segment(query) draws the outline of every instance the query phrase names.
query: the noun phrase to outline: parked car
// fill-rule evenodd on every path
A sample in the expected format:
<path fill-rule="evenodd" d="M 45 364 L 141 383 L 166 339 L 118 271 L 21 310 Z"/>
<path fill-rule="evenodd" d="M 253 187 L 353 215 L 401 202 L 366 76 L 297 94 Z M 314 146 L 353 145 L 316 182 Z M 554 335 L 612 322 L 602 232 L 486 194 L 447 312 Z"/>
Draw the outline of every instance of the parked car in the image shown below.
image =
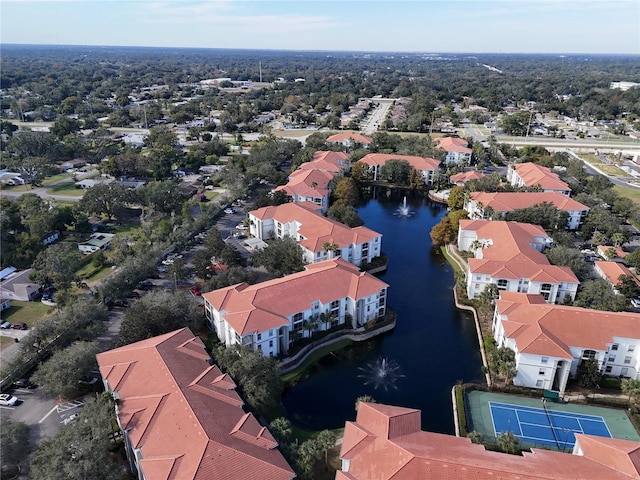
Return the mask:
<path fill-rule="evenodd" d="M 202 292 L 200 287 L 196 285 L 195 285 L 190 288 L 191 295 L 197 296 L 201 295 Z"/>
<path fill-rule="evenodd" d="M 239 235 L 235 235 L 235 238 L 239 240 L 247 239 L 248 238 L 247 235 L 241 234 L 237 234 Z"/>
<path fill-rule="evenodd" d="M 26 330 L 29 328 L 27 324 L 22 322 L 18 322 L 18 323 L 13 324 L 12 328 L 18 330 Z"/>
<path fill-rule="evenodd" d="M 635 298 L 631 300 L 631 305 L 635 308 L 640 308 L 640 298 Z"/>
<path fill-rule="evenodd" d="M 94 385 L 98 380 L 98 378 L 93 376 L 82 376 L 78 381 L 79 384 L 84 385 L 89 385 L 87 386 Z"/>
<path fill-rule="evenodd" d="M 13 383 L 14 388 L 34 389 L 38 387 L 38 385 L 33 383 L 28 379 L 27 378 L 23 378 L 18 380 Z"/>
<path fill-rule="evenodd" d="M 114 300 L 110 297 L 105 297 L 102 302 L 107 308 L 109 311 L 114 305 Z"/>
<path fill-rule="evenodd" d="M 6 321 L 5 321 L 1 323 L 0 324 L 0 328 L 3 329 L 8 329 L 12 328 L 12 324 L 10 322 Z"/>
<path fill-rule="evenodd" d="M 113 306 L 118 307 L 124 308 L 128 308 L 130 305 L 130 303 L 126 300 L 119 299 L 121 300 L 116 300 L 113 302 Z"/>
<path fill-rule="evenodd" d="M 226 208 L 224 211 L 225 214 L 233 214 L 237 212 L 232 208 Z"/>
<path fill-rule="evenodd" d="M 16 397 L 9 394 L 0 394 L 0 405 L 5 406 L 12 406 L 16 405 L 19 401 L 20 400 Z"/>
<path fill-rule="evenodd" d="M 243 224 L 245 223 L 240 223 L 235 227 L 240 230 L 245 230 L 249 228 Z"/>
<path fill-rule="evenodd" d="M 140 294 L 137 292 L 134 291 L 129 293 L 126 296 L 126 298 L 135 299 L 140 299 Z"/>

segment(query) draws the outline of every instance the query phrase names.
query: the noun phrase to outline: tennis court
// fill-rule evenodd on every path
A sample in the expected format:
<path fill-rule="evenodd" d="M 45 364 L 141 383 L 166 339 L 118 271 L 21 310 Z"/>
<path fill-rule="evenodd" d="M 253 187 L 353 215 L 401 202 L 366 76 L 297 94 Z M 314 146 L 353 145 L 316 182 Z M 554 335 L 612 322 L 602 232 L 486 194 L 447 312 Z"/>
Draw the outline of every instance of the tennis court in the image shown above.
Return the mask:
<path fill-rule="evenodd" d="M 582 433 L 611 438 L 612 436 L 602 416 L 598 416 L 561 411 L 556 411 L 548 406 L 541 408 L 522 406 L 497 402 L 489 402 L 490 409 L 493 422 L 495 437 L 499 436 L 501 432 L 512 431 L 521 441 L 552 446 L 562 450 L 573 448 L 575 441 L 575 433 Z"/>

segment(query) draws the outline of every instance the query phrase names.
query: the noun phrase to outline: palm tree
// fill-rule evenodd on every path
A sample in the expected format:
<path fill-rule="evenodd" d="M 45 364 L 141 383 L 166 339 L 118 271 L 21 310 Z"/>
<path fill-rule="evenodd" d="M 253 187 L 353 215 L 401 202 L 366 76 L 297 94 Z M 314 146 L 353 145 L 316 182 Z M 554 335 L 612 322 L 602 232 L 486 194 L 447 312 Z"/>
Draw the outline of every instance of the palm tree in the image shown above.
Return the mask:
<path fill-rule="evenodd" d="M 467 438 L 468 438 L 475 444 L 482 444 L 483 442 L 483 435 L 477 431 L 473 431 L 467 434 Z"/>
<path fill-rule="evenodd" d="M 331 326 L 331 324 L 334 318 L 333 314 L 329 311 L 328 310 L 325 312 L 321 313 L 319 318 L 321 323 L 328 324 L 327 329 L 326 327 L 327 331 Z"/>
<path fill-rule="evenodd" d="M 355 404 L 355 409 L 357 413 L 360 402 L 375 403 L 377 403 L 375 399 L 372 396 L 368 395 L 364 395 L 357 397 Z"/>
<path fill-rule="evenodd" d="M 520 449 L 520 440 L 516 437 L 512 431 L 503 432 L 498 436 L 497 441 L 498 446 L 503 453 L 516 454 Z"/>
<path fill-rule="evenodd" d="M 636 398 L 640 397 L 640 380 L 630 378 L 622 379 L 621 386 L 621 391 L 624 393 L 629 395 L 629 401 L 631 402 L 632 397 Z"/>
<path fill-rule="evenodd" d="M 329 430 L 323 430 L 316 436 L 316 440 L 324 451 L 325 459 L 325 464 L 328 464 L 328 450 L 334 447 L 336 442 L 336 435 L 333 431 Z"/>

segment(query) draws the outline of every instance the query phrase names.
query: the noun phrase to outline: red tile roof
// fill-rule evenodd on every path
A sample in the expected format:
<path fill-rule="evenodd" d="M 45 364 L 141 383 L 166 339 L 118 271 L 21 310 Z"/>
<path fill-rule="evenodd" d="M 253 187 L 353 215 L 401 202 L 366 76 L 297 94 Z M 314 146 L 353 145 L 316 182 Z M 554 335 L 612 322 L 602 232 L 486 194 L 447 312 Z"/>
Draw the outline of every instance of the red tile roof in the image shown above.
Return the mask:
<path fill-rule="evenodd" d="M 304 170 L 319 170 L 339 173 L 343 170 L 349 157 L 345 152 L 323 151 L 316 151 L 313 156 L 313 160 L 301 164 L 297 169 Z"/>
<path fill-rule="evenodd" d="M 438 160 L 431 158 L 427 158 L 415 156 L 391 154 L 373 153 L 365 156 L 359 160 L 371 166 L 376 165 L 383 165 L 390 160 L 406 160 L 411 166 L 417 170 L 434 170 L 438 167 L 440 163 Z"/>
<path fill-rule="evenodd" d="M 508 212 L 513 210 L 526 208 L 546 202 L 551 203 L 559 210 L 572 211 L 582 211 L 589 210 L 589 207 L 574 200 L 567 196 L 557 192 L 496 192 L 492 193 L 486 192 L 472 192 L 470 196 L 476 203 L 481 202 L 484 208 L 490 206 L 495 212 Z"/>
<path fill-rule="evenodd" d="M 307 265 L 304 271 L 252 285 L 243 283 L 202 294 L 203 298 L 218 311 L 225 311 L 224 318 L 238 334 L 243 335 L 254 332 L 260 332 L 289 324 L 288 316 L 310 309 L 313 301 L 319 301 L 323 304 L 346 297 L 356 300 L 375 294 L 388 285 L 370 274 L 361 271 L 355 266 L 342 259 L 338 258 Z"/>
<path fill-rule="evenodd" d="M 602 257 L 606 256 L 609 249 L 614 249 L 615 251 L 615 257 L 620 258 L 624 258 L 629 254 L 623 250 L 621 249 L 623 248 L 607 245 L 599 245 L 597 248 L 597 253 Z"/>
<path fill-rule="evenodd" d="M 469 272 L 487 274 L 493 278 L 514 279 L 528 278 L 532 281 L 540 282 L 559 283 L 563 282 L 579 284 L 579 280 L 569 267 L 551 265 L 544 254 L 535 249 L 530 245 L 535 238 L 546 239 L 547 235 L 540 226 L 516 222 L 477 220 L 460 220 L 460 229 L 464 231 L 475 231 L 478 240 L 486 240 L 481 251 L 482 258 L 468 258 Z"/>
<path fill-rule="evenodd" d="M 559 480 L 592 479 L 625 480 L 640 479 L 640 444 L 629 441 L 577 435 L 580 445 L 584 444 L 583 455 L 577 455 L 534 449 L 519 456 L 487 451 L 483 446 L 474 444 L 469 439 L 440 434 L 420 431 L 420 411 L 406 408 L 360 402 L 356 422 L 347 422 L 340 456 L 348 461 L 348 472 L 338 471 L 335 480 L 524 480 Z M 603 450 L 598 452 L 599 444 Z"/>
<path fill-rule="evenodd" d="M 361 134 L 353 133 L 342 133 L 329 136 L 326 140 L 326 142 L 331 143 L 342 143 L 346 141 L 350 141 L 354 143 L 359 143 L 364 145 L 368 145 L 373 142 L 372 138 Z"/>
<path fill-rule="evenodd" d="M 435 140 L 439 147 L 449 152 L 466 153 L 472 153 L 472 149 L 468 148 L 468 142 L 462 138 L 450 137 L 441 137 L 435 139 Z"/>
<path fill-rule="evenodd" d="M 561 180 L 557 174 L 553 172 L 548 168 L 534 163 L 526 162 L 528 163 L 523 163 L 511 165 L 511 166 L 522 180 L 526 186 L 532 187 L 538 185 L 544 190 L 572 191 L 568 184 Z"/>
<path fill-rule="evenodd" d="M 275 219 L 281 223 L 296 222 L 299 226 L 297 232 L 303 238 L 298 243 L 311 252 L 319 252 L 323 250 L 324 243 L 336 244 L 342 249 L 352 244 L 356 245 L 371 241 L 375 238 L 382 237 L 382 235 L 364 226 L 351 228 L 339 222 L 330 219 L 315 211 L 319 207 L 309 202 L 301 202 L 299 203 L 287 203 L 277 206 L 270 206 L 249 212 L 249 214 L 259 219 Z"/>
<path fill-rule="evenodd" d="M 121 426 L 128 434 L 134 449 L 140 449 L 142 455 L 139 464 L 146 478 L 152 480 L 187 479 L 226 479 L 257 478 L 273 480 L 291 479 L 295 474 L 276 448 L 277 443 L 268 430 L 262 427 L 252 415 L 242 410 L 243 401 L 235 391 L 235 384 L 230 377 L 208 363 L 210 359 L 201 340 L 193 336 L 188 328 L 183 329 L 97 354 L 101 374 L 111 390 L 118 393 L 118 415 Z"/>
<path fill-rule="evenodd" d="M 636 284 L 640 285 L 640 281 L 636 277 L 626 266 L 621 264 L 617 262 L 609 261 L 595 261 L 595 267 L 601 271 L 605 275 L 606 279 L 610 282 L 613 287 L 617 286 L 620 283 L 619 278 L 622 275 L 631 277 L 635 282 Z"/>
<path fill-rule="evenodd" d="M 288 183 L 275 189 L 276 191 L 283 190 L 289 195 L 294 196 L 294 195 L 317 198 L 325 196 L 330 193 L 329 186 L 330 181 L 335 177 L 336 173 L 334 172 L 315 170 L 296 170 L 290 174 Z"/>
<path fill-rule="evenodd" d="M 471 170 L 473 171 L 461 172 L 450 176 L 450 182 L 454 184 L 463 184 L 471 180 L 474 180 L 486 177 L 487 175 L 481 173 L 475 170 Z"/>
<path fill-rule="evenodd" d="M 640 314 L 627 312 L 615 312 L 601 311 L 576 307 L 540 303 L 541 296 L 502 291 L 496 303 L 496 309 L 499 315 L 505 315 L 502 321 L 507 337 L 515 339 L 518 351 L 540 355 L 546 355 L 572 359 L 571 347 L 607 351 L 607 344 L 615 343 L 613 337 L 638 338 L 640 330 Z"/>

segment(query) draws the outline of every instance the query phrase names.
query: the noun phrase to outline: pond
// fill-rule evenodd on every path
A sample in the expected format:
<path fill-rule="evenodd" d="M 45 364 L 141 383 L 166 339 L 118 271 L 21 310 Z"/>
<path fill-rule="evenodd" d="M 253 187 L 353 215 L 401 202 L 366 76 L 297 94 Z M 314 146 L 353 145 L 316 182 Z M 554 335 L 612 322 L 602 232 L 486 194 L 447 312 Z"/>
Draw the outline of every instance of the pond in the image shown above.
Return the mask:
<path fill-rule="evenodd" d="M 446 207 L 421 198 L 405 200 L 398 192 L 375 191 L 377 197 L 363 201 L 357 208 L 367 227 L 383 234 L 382 249 L 388 256 L 389 268 L 378 277 L 389 284 L 388 305 L 397 313 L 397 326 L 391 333 L 328 355 L 310 369 L 308 377 L 286 391 L 282 399 L 287 415 L 295 425 L 314 430 L 343 427 L 345 421 L 355 419 L 355 402 L 358 396 L 371 395 L 376 402 L 421 409 L 423 430 L 450 434 L 454 432 L 451 397 L 451 388 L 458 380 L 482 382 L 481 361 L 473 318 L 470 314 L 457 310 L 454 304 L 452 288 L 454 284 L 453 270 L 439 251 L 433 248 L 428 232 L 446 214 Z"/>

